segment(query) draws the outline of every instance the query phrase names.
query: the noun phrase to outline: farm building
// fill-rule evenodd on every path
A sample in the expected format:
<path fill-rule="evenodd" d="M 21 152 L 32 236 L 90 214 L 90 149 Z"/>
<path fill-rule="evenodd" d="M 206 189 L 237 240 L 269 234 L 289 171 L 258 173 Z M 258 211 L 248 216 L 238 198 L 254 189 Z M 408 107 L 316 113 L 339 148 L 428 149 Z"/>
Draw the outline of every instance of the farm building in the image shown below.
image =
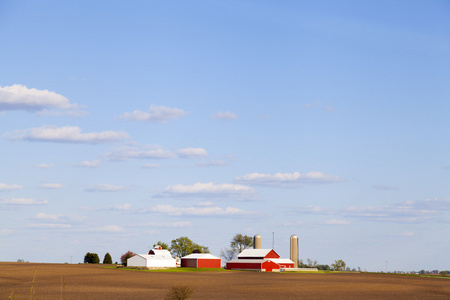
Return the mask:
<path fill-rule="evenodd" d="M 239 254 L 237 259 L 232 260 L 228 261 L 226 265 L 226 269 L 233 270 L 247 270 L 267 272 L 271 272 L 275 270 L 294 268 L 294 262 L 289 259 L 280 259 L 280 256 L 272 249 L 245 249 Z"/>
<path fill-rule="evenodd" d="M 164 250 L 159 247 L 150 250 L 148 254 L 138 254 L 128 259 L 127 260 L 127 266 L 137 267 L 160 268 L 176 268 L 176 260 L 173 258 L 168 250 Z"/>
<path fill-rule="evenodd" d="M 194 253 L 189 255 L 188 255 L 181 258 L 181 267 L 200 268 L 221 268 L 221 259 L 213 255 L 206 253 Z"/>

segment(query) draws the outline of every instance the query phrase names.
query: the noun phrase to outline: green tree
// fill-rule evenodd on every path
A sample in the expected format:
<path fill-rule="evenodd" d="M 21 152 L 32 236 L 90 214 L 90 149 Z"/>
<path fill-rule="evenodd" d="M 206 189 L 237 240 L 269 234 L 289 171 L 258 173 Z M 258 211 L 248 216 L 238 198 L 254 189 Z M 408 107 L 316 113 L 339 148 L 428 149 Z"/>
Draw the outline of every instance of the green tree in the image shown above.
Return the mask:
<path fill-rule="evenodd" d="M 160 241 L 157 242 L 157 243 L 153 245 L 154 249 L 156 247 L 161 246 L 162 249 L 169 250 L 170 252 L 170 248 L 168 244 Z"/>
<path fill-rule="evenodd" d="M 195 243 L 187 237 L 180 237 L 171 241 L 171 247 L 170 247 L 172 255 L 179 257 L 182 257 L 192 253 L 194 250 L 198 250 L 202 253 L 209 253 L 209 248 Z"/>
<path fill-rule="evenodd" d="M 335 260 L 335 263 L 331 265 L 332 269 L 332 270 L 337 271 L 345 271 L 346 269 L 346 265 L 344 261 L 342 260 Z"/>
<path fill-rule="evenodd" d="M 108 253 L 106 253 L 103 260 L 103 264 L 112 264 L 112 258 L 110 254 Z"/>
<path fill-rule="evenodd" d="M 329 265 L 317 265 L 317 269 L 320 270 L 329 270 L 331 269 Z"/>
<path fill-rule="evenodd" d="M 127 264 L 127 259 L 132 257 L 136 255 L 135 253 L 131 251 L 128 251 L 121 256 L 121 261 L 124 266 L 128 265 Z"/>
<path fill-rule="evenodd" d="M 253 241 L 252 237 L 245 235 L 240 234 L 236 234 L 232 239 L 230 243 L 230 247 L 235 250 L 239 253 L 241 253 L 244 249 L 251 248 L 253 245 Z"/>
<path fill-rule="evenodd" d="M 84 263 L 89 263 L 96 264 L 100 263 L 100 260 L 97 253 L 93 253 L 87 252 L 84 258 Z"/>

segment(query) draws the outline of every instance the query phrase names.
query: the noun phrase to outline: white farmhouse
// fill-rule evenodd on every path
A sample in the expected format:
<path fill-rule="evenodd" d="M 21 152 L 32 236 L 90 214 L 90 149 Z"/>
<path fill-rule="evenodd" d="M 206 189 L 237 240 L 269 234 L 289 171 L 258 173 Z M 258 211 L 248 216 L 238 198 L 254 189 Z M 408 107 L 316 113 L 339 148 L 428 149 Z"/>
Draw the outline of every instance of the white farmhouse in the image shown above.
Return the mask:
<path fill-rule="evenodd" d="M 163 250 L 160 246 L 150 250 L 148 254 L 138 254 L 128 259 L 127 260 L 127 266 L 134 267 L 162 268 L 176 268 L 176 260 L 173 258 L 168 250 Z"/>

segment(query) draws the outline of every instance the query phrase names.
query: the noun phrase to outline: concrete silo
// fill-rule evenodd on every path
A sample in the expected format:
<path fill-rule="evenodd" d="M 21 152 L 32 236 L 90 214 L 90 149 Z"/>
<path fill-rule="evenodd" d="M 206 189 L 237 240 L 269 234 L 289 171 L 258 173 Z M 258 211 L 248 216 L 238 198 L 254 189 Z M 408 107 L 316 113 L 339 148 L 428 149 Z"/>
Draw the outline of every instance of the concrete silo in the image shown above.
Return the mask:
<path fill-rule="evenodd" d="M 261 249 L 262 247 L 262 239 L 260 235 L 258 234 L 256 234 L 253 238 L 253 248 L 256 249 Z"/>
<path fill-rule="evenodd" d="M 294 233 L 290 238 L 290 261 L 291 259 L 294 263 L 294 268 L 298 268 L 298 260 L 299 256 L 298 247 L 298 238 Z"/>

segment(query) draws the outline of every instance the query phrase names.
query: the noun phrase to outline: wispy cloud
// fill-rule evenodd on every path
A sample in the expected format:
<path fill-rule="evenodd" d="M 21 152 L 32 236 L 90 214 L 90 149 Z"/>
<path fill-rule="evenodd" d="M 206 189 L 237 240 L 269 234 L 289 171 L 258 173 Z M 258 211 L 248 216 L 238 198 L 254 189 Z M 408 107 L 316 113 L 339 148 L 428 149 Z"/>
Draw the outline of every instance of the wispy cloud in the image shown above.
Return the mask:
<path fill-rule="evenodd" d="M 212 160 L 210 161 L 204 162 L 200 162 L 196 163 L 196 165 L 204 167 L 219 166 L 223 166 L 228 165 L 228 163 L 222 160 Z"/>
<path fill-rule="evenodd" d="M 157 205 L 157 206 L 145 209 L 143 212 L 150 213 L 148 212 L 166 214 L 172 216 L 180 216 L 184 215 L 193 216 L 239 216 L 255 214 L 254 212 L 246 211 L 238 208 L 230 207 L 223 208 L 219 207 L 204 207 L 198 206 L 178 207 L 170 205 Z"/>
<path fill-rule="evenodd" d="M 207 151 L 205 149 L 201 148 L 184 148 L 186 149 L 182 149 L 178 150 L 178 154 L 182 157 L 190 158 L 203 157 L 208 155 Z"/>
<path fill-rule="evenodd" d="M 35 168 L 40 168 L 44 169 L 46 168 L 50 168 L 54 167 L 54 164 L 48 163 L 43 163 L 35 165 Z"/>
<path fill-rule="evenodd" d="M 109 232 L 123 232 L 126 230 L 122 227 L 117 225 L 109 225 L 104 227 L 96 228 L 92 229 L 92 231 Z"/>
<path fill-rule="evenodd" d="M 398 190 L 398 187 L 389 185 L 374 185 L 373 188 L 379 190 Z"/>
<path fill-rule="evenodd" d="M 207 156 L 208 152 L 202 148 L 195 148 L 193 147 L 181 149 L 176 151 L 167 149 L 158 145 L 131 145 L 117 148 L 112 151 L 105 154 L 105 157 L 110 160 L 117 161 L 127 161 L 133 159 L 169 159 L 178 157 L 185 158 L 199 158 Z"/>
<path fill-rule="evenodd" d="M 174 222 L 149 222 L 142 225 L 141 226 L 149 227 L 154 228 L 181 228 L 190 227 L 192 226 L 192 222 L 188 221 L 176 221 Z"/>
<path fill-rule="evenodd" d="M 0 191 L 15 190 L 22 189 L 23 187 L 17 184 L 12 184 L 0 183 Z"/>
<path fill-rule="evenodd" d="M 72 228 L 72 226 L 71 224 L 55 223 L 36 223 L 28 225 L 32 228 L 39 229 L 67 229 Z"/>
<path fill-rule="evenodd" d="M 329 219 L 331 220 L 326 220 L 324 223 L 324 224 L 329 225 L 348 225 L 351 223 L 347 220 L 335 219 Z"/>
<path fill-rule="evenodd" d="M 362 218 L 366 220 L 396 222 L 401 222 L 412 223 L 419 222 L 442 221 L 442 211 L 450 210 L 450 199 L 428 199 L 424 201 L 409 201 L 400 203 L 390 206 L 371 206 L 363 207 L 351 206 L 344 210 L 344 215 L 348 217 Z"/>
<path fill-rule="evenodd" d="M 321 102 L 319 101 L 317 102 L 304 104 L 303 107 L 306 109 L 311 109 L 316 108 L 324 110 L 327 112 L 336 112 L 336 110 L 333 106 L 325 105 Z"/>
<path fill-rule="evenodd" d="M 298 213 L 311 214 L 331 214 L 335 212 L 332 209 L 324 207 L 318 206 L 309 205 L 305 207 L 302 207 L 298 208 L 294 211 Z"/>
<path fill-rule="evenodd" d="M 120 116 L 120 119 L 137 121 L 146 122 L 146 121 L 162 123 L 166 122 L 170 120 L 178 119 L 182 117 L 187 114 L 182 109 L 174 108 L 163 106 L 151 105 L 147 112 L 136 110 L 132 112 L 127 112 Z"/>
<path fill-rule="evenodd" d="M 131 204 L 119 204 L 115 205 L 97 208 L 88 207 L 84 206 L 85 207 L 80 207 L 80 209 L 88 211 L 127 211 L 131 210 Z"/>
<path fill-rule="evenodd" d="M 325 183 L 332 183 L 337 182 L 342 180 L 338 177 L 333 175 L 329 175 L 321 172 L 310 172 L 303 174 L 296 172 L 291 173 L 283 173 L 269 174 L 255 173 L 247 174 L 243 176 L 235 178 L 235 181 L 242 183 L 253 185 L 269 186 L 288 187 L 293 187 L 302 184 Z"/>
<path fill-rule="evenodd" d="M 153 169 L 158 168 L 161 166 L 157 164 L 148 163 L 146 164 L 145 164 L 141 167 L 146 168 Z"/>
<path fill-rule="evenodd" d="M 126 146 L 118 148 L 111 152 L 104 154 L 108 159 L 118 161 L 126 161 L 132 159 L 167 159 L 172 158 L 177 156 L 171 151 L 157 145 L 147 145 L 145 146 Z"/>
<path fill-rule="evenodd" d="M 63 185 L 62 184 L 54 183 L 45 183 L 47 184 L 43 184 L 39 185 L 40 188 L 49 189 L 59 189 L 63 188 Z"/>
<path fill-rule="evenodd" d="M 11 235 L 14 231 L 10 229 L 6 228 L 2 228 L 1 230 L 0 228 L 0 236 L 4 236 Z"/>
<path fill-rule="evenodd" d="M 246 198 L 255 196 L 256 193 L 254 189 L 243 185 L 235 184 L 215 184 L 211 182 L 209 183 L 196 183 L 192 185 L 185 185 L 179 184 L 175 185 L 171 185 L 167 187 L 160 193 L 155 197 L 191 197 L 195 198 L 199 197 L 212 198 L 219 198 L 223 197 L 228 198 Z"/>
<path fill-rule="evenodd" d="M 238 118 L 237 114 L 227 111 L 225 112 L 218 112 L 211 115 L 211 118 L 214 119 L 229 120 L 233 120 Z"/>
<path fill-rule="evenodd" d="M 55 126 L 45 126 L 37 128 L 33 128 L 22 130 L 17 130 L 4 136 L 8 139 L 13 140 L 38 141 L 43 142 L 73 143 L 87 143 L 94 144 L 115 142 L 130 138 L 128 134 L 124 132 L 112 131 L 82 133 L 80 128 L 75 126 L 53 127 Z"/>
<path fill-rule="evenodd" d="M 83 161 L 79 163 L 74 164 L 74 166 L 90 168 L 96 168 L 101 165 L 99 160 L 95 160 L 93 161 Z"/>
<path fill-rule="evenodd" d="M 61 221 L 80 222 L 86 219 L 86 217 L 82 216 L 73 215 L 55 214 L 49 214 L 44 212 L 40 212 L 33 217 L 33 219 L 39 220 L 56 221 Z"/>
<path fill-rule="evenodd" d="M 48 204 L 48 200 L 37 200 L 30 198 L 12 198 L 10 199 L 2 200 L 1 199 L 0 204 L 9 205 L 43 205 Z"/>
<path fill-rule="evenodd" d="M 99 184 L 91 186 L 87 188 L 86 187 L 86 191 L 91 192 L 118 192 L 127 190 L 125 187 L 121 186 L 112 185 L 108 184 Z"/>

